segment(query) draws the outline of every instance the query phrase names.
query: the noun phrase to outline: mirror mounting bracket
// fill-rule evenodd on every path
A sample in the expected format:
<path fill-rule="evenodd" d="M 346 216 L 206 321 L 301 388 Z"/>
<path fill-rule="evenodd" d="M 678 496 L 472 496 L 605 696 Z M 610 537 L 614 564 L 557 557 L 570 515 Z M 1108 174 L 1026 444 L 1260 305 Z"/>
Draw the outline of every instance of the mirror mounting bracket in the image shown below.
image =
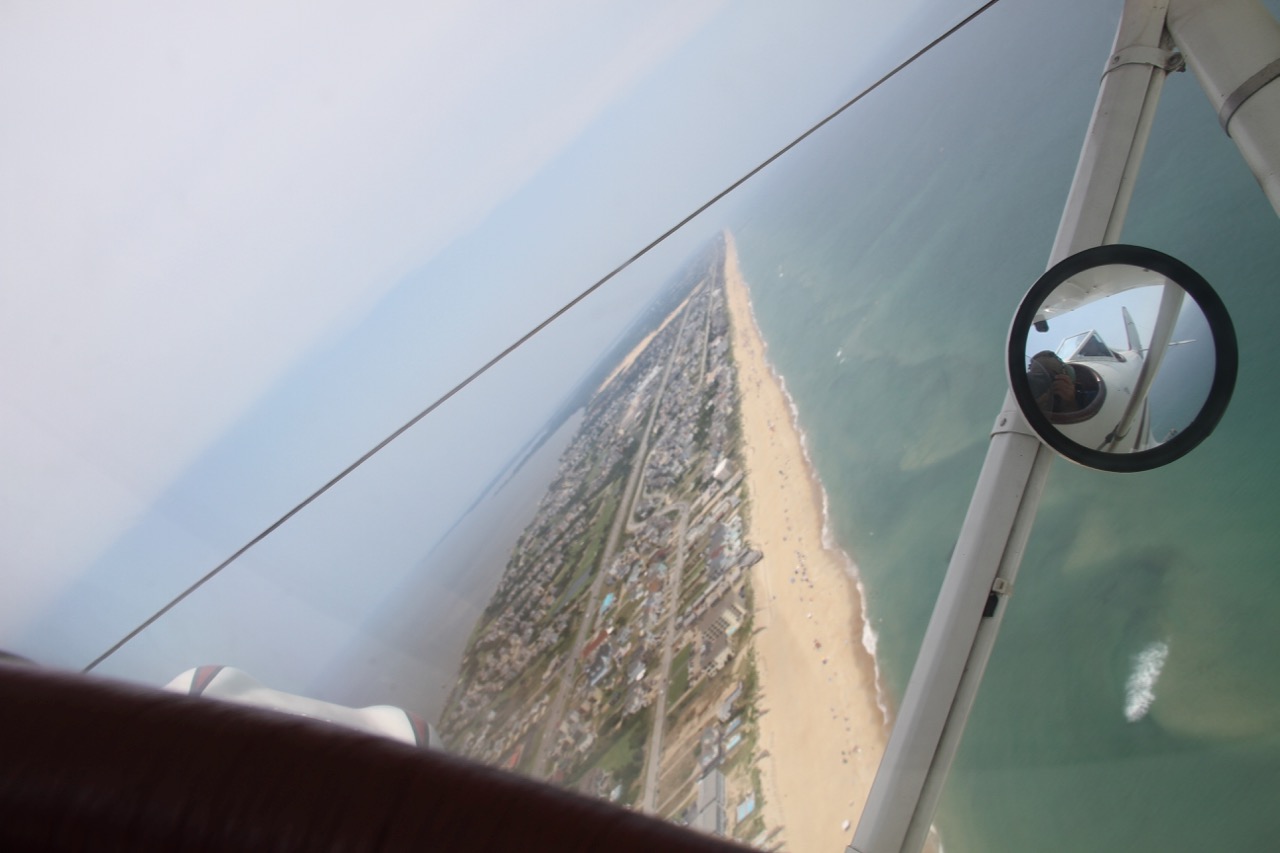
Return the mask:
<path fill-rule="evenodd" d="M 1004 407 L 995 420 L 990 435 L 1009 434 L 1019 434 L 1039 438 L 1027 422 L 1019 408 L 1015 405 Z M 1011 402 L 1006 398 L 1006 403 Z"/>

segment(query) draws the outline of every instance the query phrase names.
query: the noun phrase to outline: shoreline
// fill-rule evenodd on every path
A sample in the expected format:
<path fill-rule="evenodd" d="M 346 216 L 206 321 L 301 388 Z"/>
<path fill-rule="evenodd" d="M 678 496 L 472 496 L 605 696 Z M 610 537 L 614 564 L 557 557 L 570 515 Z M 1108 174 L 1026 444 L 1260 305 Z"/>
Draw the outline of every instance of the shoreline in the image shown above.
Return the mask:
<path fill-rule="evenodd" d="M 887 695 L 883 687 L 882 674 L 876 654 L 879 638 L 871 624 L 867 604 L 867 596 L 859 568 L 851 554 L 840 545 L 832 529 L 828 495 L 809 454 L 807 436 L 799 424 L 798 410 L 786 386 L 785 377 L 779 374 L 767 358 L 767 342 L 764 348 L 769 373 L 778 385 L 790 411 L 792 428 L 798 436 L 805 466 L 821 510 L 821 543 L 823 548 L 836 554 L 843 560 L 845 572 L 854 587 L 853 597 L 858 606 L 858 621 L 861 627 L 860 640 L 874 667 L 875 676 L 874 680 L 876 700 L 887 732 L 891 727 L 893 716 Z M 759 328 L 755 320 L 754 309 L 748 294 L 747 307 L 758 336 Z"/>
<path fill-rule="evenodd" d="M 724 275 L 732 326 L 732 351 L 739 374 L 743 456 L 752 508 L 746 538 L 766 556 L 752 569 L 757 631 L 751 639 L 761 686 L 758 704 L 765 822 L 771 830 L 778 828 L 786 849 L 796 851 L 840 850 L 849 844 L 887 741 L 887 704 L 882 696 L 879 666 L 874 656 L 875 634 L 866 621 L 865 598 L 855 561 L 834 543 L 828 519 L 826 495 L 812 465 L 784 381 L 772 368 L 755 319 L 731 234 L 725 233 Z"/>

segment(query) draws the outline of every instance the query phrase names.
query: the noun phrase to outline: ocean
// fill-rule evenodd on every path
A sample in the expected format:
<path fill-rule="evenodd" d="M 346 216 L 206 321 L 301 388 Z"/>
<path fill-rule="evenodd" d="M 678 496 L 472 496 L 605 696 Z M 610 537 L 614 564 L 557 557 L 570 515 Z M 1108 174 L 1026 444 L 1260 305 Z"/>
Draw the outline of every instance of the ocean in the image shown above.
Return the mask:
<path fill-rule="evenodd" d="M 1234 319 L 1241 355 L 1236 394 L 1217 432 L 1191 454 L 1158 471 L 1110 475 L 1055 461 L 999 640 L 936 819 L 948 853 L 1023 851 L 1241 850 L 1274 848 L 1280 825 L 1273 806 L 1280 772 L 1280 559 L 1280 456 L 1269 433 L 1280 411 L 1274 367 L 1279 362 L 1280 223 L 1188 72 L 1168 79 L 1122 241 L 1157 248 L 1190 264 L 1216 288 Z M 831 531 L 857 564 L 877 638 L 877 653 L 891 699 L 904 688 L 974 486 L 1005 387 L 1003 353 L 1008 324 L 1023 293 L 1044 270 L 1119 14 L 1119 2 L 1003 3 L 766 171 L 733 204 L 729 218 L 771 359 L 787 385 L 828 498 Z"/>

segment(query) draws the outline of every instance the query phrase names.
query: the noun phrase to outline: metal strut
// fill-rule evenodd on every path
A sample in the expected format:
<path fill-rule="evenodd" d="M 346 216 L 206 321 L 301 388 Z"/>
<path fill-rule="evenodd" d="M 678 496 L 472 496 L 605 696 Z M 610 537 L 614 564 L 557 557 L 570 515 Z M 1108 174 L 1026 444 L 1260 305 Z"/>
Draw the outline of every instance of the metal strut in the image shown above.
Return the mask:
<path fill-rule="evenodd" d="M 1280 59 L 1276 59 L 1241 84 L 1225 99 L 1218 113 L 1219 122 L 1223 130 L 1230 136 L 1229 123 L 1236 112 L 1246 101 L 1280 76 Z"/>
<path fill-rule="evenodd" d="M 848 853 L 917 853 L 927 839 L 935 809 L 992 650 L 1021 561 L 1054 453 L 1028 429 L 1010 392 L 994 424 L 988 452 L 902 702 L 899 715 Z M 1050 257 L 1048 266 L 1083 249 L 1118 240 L 1163 82 L 1176 61 L 1165 31 L 1166 0 L 1127 0 Z"/>

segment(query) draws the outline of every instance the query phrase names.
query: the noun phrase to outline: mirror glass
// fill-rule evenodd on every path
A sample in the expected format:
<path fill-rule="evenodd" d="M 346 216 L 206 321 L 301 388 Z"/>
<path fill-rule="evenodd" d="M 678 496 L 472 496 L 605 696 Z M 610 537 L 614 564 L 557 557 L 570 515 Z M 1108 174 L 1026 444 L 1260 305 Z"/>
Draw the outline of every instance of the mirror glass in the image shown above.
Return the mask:
<path fill-rule="evenodd" d="M 1096 263 L 1074 256 L 1051 270 L 1033 287 L 1018 314 L 1010 343 L 1010 380 L 1028 421 L 1047 443 L 1077 462 L 1114 470 L 1140 470 L 1169 462 L 1201 441 L 1220 417 L 1235 377 L 1235 338 L 1220 302 L 1199 276 L 1171 258 L 1137 247 L 1110 246 L 1092 250 Z M 1124 262 L 1125 250 L 1137 252 L 1136 262 Z"/>

